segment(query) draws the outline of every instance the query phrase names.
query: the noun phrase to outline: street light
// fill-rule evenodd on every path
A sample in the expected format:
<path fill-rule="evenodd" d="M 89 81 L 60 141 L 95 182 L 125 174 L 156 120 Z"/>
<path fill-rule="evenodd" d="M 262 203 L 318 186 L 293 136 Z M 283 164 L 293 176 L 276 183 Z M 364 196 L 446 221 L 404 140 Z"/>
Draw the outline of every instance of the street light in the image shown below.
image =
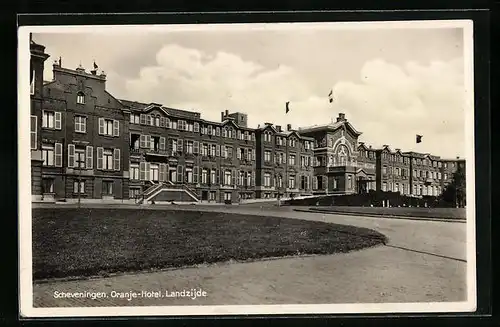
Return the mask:
<path fill-rule="evenodd" d="M 78 197 L 78 208 L 80 208 L 81 204 L 81 188 L 80 190 L 81 184 L 81 173 L 82 169 L 81 165 L 84 161 L 81 160 L 79 156 L 77 160 L 78 174 L 78 183 L 77 187 Z"/>

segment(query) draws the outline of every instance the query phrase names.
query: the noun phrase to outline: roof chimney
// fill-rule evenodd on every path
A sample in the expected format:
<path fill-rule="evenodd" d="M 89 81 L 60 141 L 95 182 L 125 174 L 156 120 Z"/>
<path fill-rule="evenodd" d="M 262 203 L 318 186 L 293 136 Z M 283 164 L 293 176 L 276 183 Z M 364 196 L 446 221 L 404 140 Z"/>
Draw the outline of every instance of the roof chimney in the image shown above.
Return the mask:
<path fill-rule="evenodd" d="M 344 121 L 345 121 L 345 114 L 343 113 L 339 113 L 338 117 L 337 118 L 337 122 Z"/>
<path fill-rule="evenodd" d="M 221 122 L 224 121 L 224 112 L 221 112 Z"/>
<path fill-rule="evenodd" d="M 229 112 L 228 110 L 225 110 L 225 115 L 228 116 Z"/>
<path fill-rule="evenodd" d="M 457 161 L 459 158 L 460 160 L 460 156 L 456 156 Z"/>
<path fill-rule="evenodd" d="M 390 147 L 386 144 L 384 144 L 383 147 L 385 148 Z"/>
<path fill-rule="evenodd" d="M 369 149 L 372 149 L 372 147 L 373 146 L 369 145 Z"/>
<path fill-rule="evenodd" d="M 281 130 L 281 126 L 280 125 L 276 125 L 276 130 L 279 132 L 283 131 Z"/>
<path fill-rule="evenodd" d="M 287 131 L 291 131 L 292 129 L 292 125 L 291 124 L 287 124 Z"/>

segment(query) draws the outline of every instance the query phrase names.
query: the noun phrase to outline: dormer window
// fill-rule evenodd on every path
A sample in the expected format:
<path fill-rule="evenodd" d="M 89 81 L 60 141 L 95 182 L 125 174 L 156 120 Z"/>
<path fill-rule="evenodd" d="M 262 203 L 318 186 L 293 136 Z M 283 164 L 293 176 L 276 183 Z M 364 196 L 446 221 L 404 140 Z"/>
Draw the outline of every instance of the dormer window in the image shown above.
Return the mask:
<path fill-rule="evenodd" d="M 77 95 L 77 104 L 85 104 L 85 96 L 83 92 L 79 92 Z"/>

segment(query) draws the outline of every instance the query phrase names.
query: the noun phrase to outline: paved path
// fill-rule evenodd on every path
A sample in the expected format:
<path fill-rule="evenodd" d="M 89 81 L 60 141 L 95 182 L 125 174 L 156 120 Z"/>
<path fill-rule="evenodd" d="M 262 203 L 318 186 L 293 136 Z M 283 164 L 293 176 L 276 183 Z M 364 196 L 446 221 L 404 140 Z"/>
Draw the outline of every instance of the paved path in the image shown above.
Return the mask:
<path fill-rule="evenodd" d="M 243 206 L 225 207 L 223 211 L 324 221 L 370 228 L 380 231 L 389 237 L 389 245 L 343 254 L 282 259 L 244 263 L 225 263 L 199 267 L 112 277 L 93 280 L 46 283 L 34 285 L 34 307 L 154 305 L 252 304 L 355 303 L 466 301 L 466 270 L 465 255 L 466 239 L 465 224 L 440 222 L 345 216 L 339 215 L 296 212 L 290 207 L 277 208 L 272 206 L 247 205 Z M 207 296 L 195 299 L 183 298 L 138 298 L 131 300 L 111 298 L 111 292 L 148 291 L 179 291 L 186 289 L 199 288 L 207 292 Z M 105 292 L 108 297 L 101 299 L 54 299 L 54 291 L 90 291 Z M 175 209 L 199 211 L 200 207 L 179 206 Z M 203 210 L 221 211 L 221 207 L 207 207 Z"/>

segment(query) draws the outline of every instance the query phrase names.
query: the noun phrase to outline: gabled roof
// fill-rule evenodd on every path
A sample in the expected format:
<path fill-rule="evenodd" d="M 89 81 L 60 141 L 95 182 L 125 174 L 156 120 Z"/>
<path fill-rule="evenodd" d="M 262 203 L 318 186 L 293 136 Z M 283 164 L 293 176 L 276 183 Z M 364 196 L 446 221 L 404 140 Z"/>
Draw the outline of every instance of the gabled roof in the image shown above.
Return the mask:
<path fill-rule="evenodd" d="M 356 130 L 351 123 L 346 120 L 341 120 L 341 121 L 329 123 L 330 124 L 320 125 L 315 125 L 307 127 L 301 128 L 299 128 L 299 132 L 304 133 L 318 131 L 325 130 L 329 130 L 334 131 L 345 125 L 348 129 L 350 129 L 353 134 L 357 136 L 359 136 L 363 133 Z"/>

